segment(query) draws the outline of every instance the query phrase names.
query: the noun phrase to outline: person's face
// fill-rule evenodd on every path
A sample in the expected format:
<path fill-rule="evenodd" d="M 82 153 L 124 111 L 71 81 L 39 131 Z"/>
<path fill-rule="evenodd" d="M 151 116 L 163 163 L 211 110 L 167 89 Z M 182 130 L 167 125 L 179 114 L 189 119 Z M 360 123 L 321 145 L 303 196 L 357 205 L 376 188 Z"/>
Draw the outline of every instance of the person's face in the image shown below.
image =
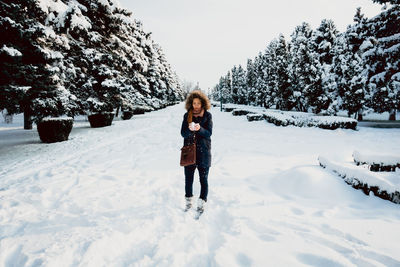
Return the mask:
<path fill-rule="evenodd" d="M 193 109 L 197 112 L 201 110 L 202 106 L 201 107 L 201 102 L 199 98 L 194 98 L 193 101 L 192 106 L 193 104 Z"/>

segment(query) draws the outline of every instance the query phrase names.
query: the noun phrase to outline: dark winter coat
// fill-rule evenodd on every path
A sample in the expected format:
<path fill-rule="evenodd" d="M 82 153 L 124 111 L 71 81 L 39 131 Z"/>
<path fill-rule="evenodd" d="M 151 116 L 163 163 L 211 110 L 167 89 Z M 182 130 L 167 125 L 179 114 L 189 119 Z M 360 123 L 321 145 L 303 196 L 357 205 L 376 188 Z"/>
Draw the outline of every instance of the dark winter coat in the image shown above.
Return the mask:
<path fill-rule="evenodd" d="M 208 111 L 204 111 L 203 117 L 197 117 L 193 116 L 193 122 L 200 124 L 200 130 L 196 132 L 196 165 L 203 167 L 211 167 L 211 139 L 213 124 L 212 119 L 212 115 Z M 193 140 L 193 136 L 194 132 L 190 131 L 188 127 L 188 120 L 187 122 L 188 113 L 185 113 L 182 124 L 181 129 L 181 134 L 184 139 L 184 145 L 192 144 Z"/>

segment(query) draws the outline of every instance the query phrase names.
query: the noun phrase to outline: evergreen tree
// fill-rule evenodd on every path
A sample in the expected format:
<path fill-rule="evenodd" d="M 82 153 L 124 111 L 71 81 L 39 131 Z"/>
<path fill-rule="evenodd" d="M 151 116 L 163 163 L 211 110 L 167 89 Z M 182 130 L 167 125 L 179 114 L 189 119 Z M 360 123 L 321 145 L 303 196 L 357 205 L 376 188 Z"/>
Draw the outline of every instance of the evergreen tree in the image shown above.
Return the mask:
<path fill-rule="evenodd" d="M 220 83 L 219 83 L 213 87 L 212 90 L 211 96 L 212 100 L 217 101 L 221 101 L 220 94 L 221 90 L 220 92 Z"/>
<path fill-rule="evenodd" d="M 0 54 L 1 59 L 0 86 L 2 97 L 5 101 L 0 101 L 0 109 L 7 109 L 9 114 L 15 113 L 24 112 L 24 129 L 32 129 L 31 115 L 36 122 L 46 116 L 56 116 L 67 112 L 68 102 L 74 98 L 63 86 L 58 66 L 63 57 L 60 53 L 46 47 L 46 32 L 43 26 L 46 19 L 46 14 L 37 6 L 37 2 L 32 0 L 25 1 L 2 1 L 0 9 L 0 33 L 3 37 L 0 42 L 1 49 Z"/>
<path fill-rule="evenodd" d="M 333 55 L 332 51 L 331 51 L 337 35 L 338 35 L 338 31 L 333 21 L 332 20 L 322 19 L 321 23 L 317 29 L 313 33 L 312 40 L 313 50 L 317 53 L 318 59 L 321 65 L 327 64 L 331 64 L 332 62 Z"/>
<path fill-rule="evenodd" d="M 341 100 L 341 108 L 347 111 L 349 116 L 353 114 L 358 114 L 358 119 L 362 120 L 362 108 L 364 107 L 365 99 L 365 86 L 366 78 L 362 59 L 361 58 L 358 53 L 352 53 L 353 49 L 346 34 L 343 34 L 337 38 L 334 47 L 334 55 L 332 69 L 336 78 L 336 91 Z"/>
<path fill-rule="evenodd" d="M 277 90 L 277 98 L 276 102 L 279 109 L 286 110 L 291 110 L 293 106 L 294 102 L 292 98 L 293 94 L 292 88 L 290 82 L 288 65 L 289 67 L 289 53 L 284 36 L 281 34 L 278 40 L 275 53 L 276 57 L 275 62 L 275 71 L 276 71 L 275 75 Z"/>
<path fill-rule="evenodd" d="M 265 100 L 264 107 L 273 107 L 280 108 L 276 106 L 278 104 L 277 93 L 278 89 L 277 66 L 277 61 L 276 52 L 278 44 L 277 39 L 273 39 L 268 45 L 265 51 L 264 58 L 265 62 L 265 66 L 264 70 L 265 74 L 265 79 L 267 87 L 265 93 Z"/>
<path fill-rule="evenodd" d="M 316 69 L 312 68 L 315 62 L 315 56 L 310 48 L 310 42 L 312 34 L 312 29 L 308 23 L 304 23 L 301 25 L 296 27 L 291 36 L 290 49 L 290 55 L 291 61 L 289 69 L 290 79 L 292 81 L 293 91 L 293 99 L 296 110 L 301 111 L 307 111 L 310 103 L 309 97 L 311 96 L 312 90 L 311 90 L 314 79 Z"/>
<path fill-rule="evenodd" d="M 231 86 L 231 95 L 232 101 L 234 104 L 238 104 L 239 100 L 239 94 L 238 96 L 239 87 L 239 83 L 238 78 L 239 80 L 238 73 L 238 69 L 235 65 L 231 70 L 232 79 Z"/>
<path fill-rule="evenodd" d="M 218 99 L 224 103 L 231 103 L 233 102 L 232 97 L 232 87 L 231 83 L 232 83 L 231 77 L 231 73 L 229 72 L 226 74 L 227 75 L 220 78 L 219 83 L 217 87 L 218 91 Z"/>
<path fill-rule="evenodd" d="M 245 82 L 245 86 L 241 87 L 241 73 L 240 66 L 232 68 L 232 82 L 228 76 L 221 80 L 215 90 L 230 92 L 231 100 L 236 103 L 246 103 L 267 107 L 274 107 L 289 110 L 293 108 L 300 111 L 312 111 L 316 113 L 335 114 L 341 109 L 347 110 L 349 116 L 353 114 L 358 115 L 358 120 L 362 119 L 363 109 L 372 106 L 376 112 L 390 111 L 390 119 L 395 119 L 395 111 L 400 108 L 400 26 L 400 4 L 394 0 L 372 0 L 382 4 L 391 4 L 388 9 L 372 19 L 365 18 L 359 7 L 354 17 L 355 24 L 348 27 L 345 33 L 339 35 L 332 20 L 322 20 L 321 25 L 313 32 L 308 23 L 297 26 L 291 36 L 291 40 L 287 48 L 283 35 L 269 43 L 264 53 L 260 53 L 253 61 L 248 60 Z M 247 92 L 244 98 L 241 92 Z"/>
<path fill-rule="evenodd" d="M 246 78 L 246 82 L 248 98 L 248 103 L 251 105 L 257 105 L 257 93 L 255 85 L 256 85 L 257 74 L 256 73 L 255 65 L 251 59 L 248 59 L 247 64 Z"/>
<path fill-rule="evenodd" d="M 372 0 L 374 3 L 385 4 L 389 3 L 394 5 L 398 4 L 397 5 L 399 4 L 399 0 Z"/>
<path fill-rule="evenodd" d="M 247 88 L 246 81 L 246 72 L 240 64 L 237 70 L 237 98 L 238 104 L 248 104 Z"/>
<path fill-rule="evenodd" d="M 256 79 L 254 87 L 255 95 L 255 102 L 257 106 L 260 106 L 267 107 L 266 104 L 267 87 L 266 76 L 265 67 L 266 61 L 265 57 L 262 53 L 258 53 L 260 54 L 255 58 L 254 63 L 254 68 L 256 75 Z"/>
<path fill-rule="evenodd" d="M 367 65 L 368 73 L 368 85 L 371 91 L 370 105 L 375 111 L 379 112 L 390 111 L 390 120 L 395 120 L 396 109 L 400 109 L 400 56 L 400 4 L 393 4 L 393 6 L 372 19 L 368 20 L 366 24 L 371 32 L 372 37 L 364 41 L 361 47 L 364 50 L 362 56 Z"/>
<path fill-rule="evenodd" d="M 168 103 L 183 99 L 183 93 L 176 75 L 167 62 L 161 48 L 151 39 L 150 34 L 144 32 L 141 22 L 130 19 L 131 13 L 126 10 L 118 8 L 118 4 L 113 0 L 43 1 L 39 2 L 34 0 L 22 1 L 8 1 L 1 1 L 1 33 L 8 38 L 1 39 L 0 56 L 4 59 L 1 63 L 2 99 L 7 99 L 11 101 L 0 101 L 0 108 L 6 108 L 11 112 L 29 111 L 38 118 L 48 115 L 56 116 L 63 113 L 70 115 L 109 111 L 123 104 L 128 110 L 136 105 L 144 105 L 154 108 L 162 107 Z M 43 82 L 40 86 L 31 82 L 39 79 Z"/>

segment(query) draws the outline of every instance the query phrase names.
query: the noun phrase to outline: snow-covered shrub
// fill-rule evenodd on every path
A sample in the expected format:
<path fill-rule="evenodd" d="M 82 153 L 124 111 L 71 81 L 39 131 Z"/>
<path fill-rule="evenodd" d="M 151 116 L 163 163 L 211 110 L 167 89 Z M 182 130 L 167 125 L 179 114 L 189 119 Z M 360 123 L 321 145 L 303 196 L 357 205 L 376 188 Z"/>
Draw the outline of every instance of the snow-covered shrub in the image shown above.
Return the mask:
<path fill-rule="evenodd" d="M 354 151 L 353 153 L 353 157 L 354 161 L 357 165 L 364 165 L 362 164 L 368 165 L 369 169 L 376 172 L 381 171 L 387 171 L 392 172 L 396 170 L 396 168 L 400 168 L 400 156 L 388 155 L 372 155 L 362 154 L 358 151 Z"/>
<path fill-rule="evenodd" d="M 120 117 L 124 120 L 128 120 L 132 118 L 133 114 L 133 112 L 131 111 L 123 111 L 122 113 L 122 117 Z"/>
<path fill-rule="evenodd" d="M 254 113 L 253 112 L 245 109 L 235 109 L 232 111 L 232 115 L 235 116 L 239 116 L 246 115 L 250 113 Z"/>
<path fill-rule="evenodd" d="M 114 113 L 112 112 L 104 112 L 106 113 L 93 114 L 88 116 L 88 119 L 92 128 L 96 128 L 101 127 L 110 126 L 114 117 Z"/>
<path fill-rule="evenodd" d="M 263 114 L 248 114 L 247 116 L 247 120 L 250 121 L 259 121 L 264 120 L 264 118 Z"/>
<path fill-rule="evenodd" d="M 64 141 L 68 140 L 69 135 L 72 129 L 73 123 L 73 119 L 69 117 L 65 118 L 49 118 L 51 117 L 43 119 L 37 123 L 37 128 L 41 141 L 45 143 L 51 143 Z"/>
<path fill-rule="evenodd" d="M 223 107 L 223 111 L 227 112 L 231 112 L 236 108 L 232 107 Z"/>
<path fill-rule="evenodd" d="M 264 118 L 265 120 L 278 126 L 285 126 L 292 125 L 296 125 L 296 122 L 294 118 L 288 115 L 283 114 L 285 113 L 275 112 L 271 112 L 265 111 L 267 112 L 263 112 Z"/>
<path fill-rule="evenodd" d="M 308 126 L 315 126 L 324 129 L 328 129 L 333 130 L 338 128 L 351 129 L 355 130 L 357 125 L 357 120 L 349 118 L 340 117 L 334 116 L 313 116 L 306 119 Z"/>
<path fill-rule="evenodd" d="M 301 114 L 293 115 L 292 116 L 293 112 L 281 112 L 283 111 L 275 112 L 267 111 L 263 113 L 265 118 L 268 122 L 273 123 L 278 126 L 284 126 L 293 125 L 299 127 L 318 127 L 324 129 L 328 129 L 333 130 L 338 128 L 351 129 L 355 130 L 357 125 L 357 121 L 353 119 L 333 116 L 312 116 L 312 114 L 309 116 Z"/>
<path fill-rule="evenodd" d="M 377 173 L 373 173 L 362 167 L 343 163 L 341 164 L 331 161 L 325 158 L 320 156 L 318 159 L 320 166 L 327 169 L 332 171 L 342 177 L 346 183 L 352 186 L 353 188 L 362 190 L 366 195 L 370 195 L 371 191 L 374 195 L 383 199 L 391 201 L 397 204 L 400 204 L 400 186 L 399 179 L 398 175 L 384 176 Z"/>

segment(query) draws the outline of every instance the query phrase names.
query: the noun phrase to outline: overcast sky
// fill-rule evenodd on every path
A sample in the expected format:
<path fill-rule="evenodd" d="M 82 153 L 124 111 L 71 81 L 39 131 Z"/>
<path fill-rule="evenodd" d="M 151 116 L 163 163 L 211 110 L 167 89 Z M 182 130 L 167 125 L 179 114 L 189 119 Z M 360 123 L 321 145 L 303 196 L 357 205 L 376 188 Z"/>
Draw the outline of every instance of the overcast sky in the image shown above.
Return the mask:
<path fill-rule="evenodd" d="M 133 12 L 133 17 L 142 21 L 146 32 L 152 32 L 153 39 L 161 45 L 168 61 L 176 72 L 181 80 L 187 80 L 195 83 L 199 82 L 201 89 L 206 90 L 215 86 L 221 76 L 226 74 L 234 65 L 241 64 L 245 66 L 248 58 L 253 58 L 266 47 L 271 40 L 278 37 L 281 32 L 288 40 L 295 27 L 305 21 L 311 24 L 314 30 L 324 18 L 332 19 L 340 32 L 344 31 L 347 25 L 351 24 L 357 7 L 361 7 L 364 14 L 368 17 L 373 17 L 381 11 L 381 5 L 373 4 L 371 0 L 284 0 L 275 1 L 265 0 L 119 0 L 121 6 Z"/>

